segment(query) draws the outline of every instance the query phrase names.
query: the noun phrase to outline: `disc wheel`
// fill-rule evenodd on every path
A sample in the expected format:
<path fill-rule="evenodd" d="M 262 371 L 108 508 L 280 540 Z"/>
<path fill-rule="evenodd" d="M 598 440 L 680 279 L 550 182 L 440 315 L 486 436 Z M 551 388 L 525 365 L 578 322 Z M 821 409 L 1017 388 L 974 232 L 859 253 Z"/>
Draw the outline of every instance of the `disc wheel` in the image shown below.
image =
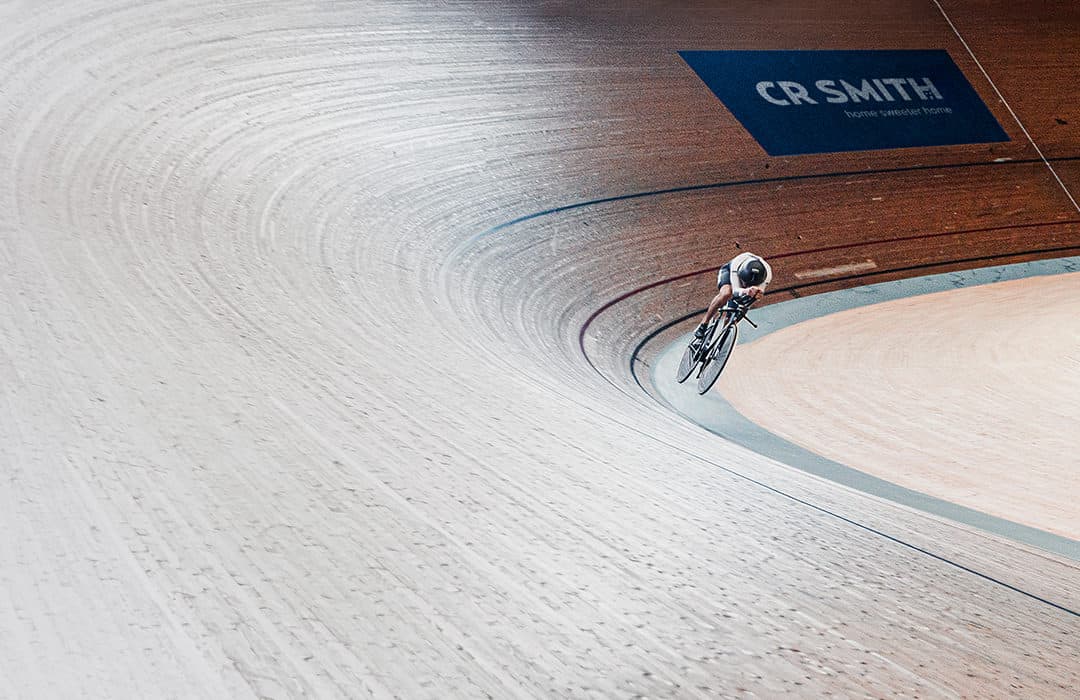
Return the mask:
<path fill-rule="evenodd" d="M 729 358 L 737 338 L 737 325 L 731 325 L 723 331 L 721 336 L 707 356 L 705 364 L 698 379 L 697 391 L 701 396 L 711 389 L 723 370 Z"/>

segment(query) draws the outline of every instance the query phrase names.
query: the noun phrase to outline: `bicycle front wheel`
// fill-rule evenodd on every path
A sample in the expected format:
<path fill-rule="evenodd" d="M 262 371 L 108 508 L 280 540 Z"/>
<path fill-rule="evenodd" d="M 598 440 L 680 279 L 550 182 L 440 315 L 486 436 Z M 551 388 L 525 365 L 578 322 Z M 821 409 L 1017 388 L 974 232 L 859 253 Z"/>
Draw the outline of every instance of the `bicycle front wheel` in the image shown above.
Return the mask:
<path fill-rule="evenodd" d="M 698 365 L 699 351 L 695 348 L 693 343 L 690 343 L 685 350 L 678 369 L 676 378 L 678 383 L 684 383 Z"/>
<path fill-rule="evenodd" d="M 706 359 L 706 363 L 698 379 L 697 390 L 700 396 L 709 391 L 717 380 L 726 365 L 737 339 L 737 325 L 732 325 L 724 329 L 720 338 L 713 347 Z"/>

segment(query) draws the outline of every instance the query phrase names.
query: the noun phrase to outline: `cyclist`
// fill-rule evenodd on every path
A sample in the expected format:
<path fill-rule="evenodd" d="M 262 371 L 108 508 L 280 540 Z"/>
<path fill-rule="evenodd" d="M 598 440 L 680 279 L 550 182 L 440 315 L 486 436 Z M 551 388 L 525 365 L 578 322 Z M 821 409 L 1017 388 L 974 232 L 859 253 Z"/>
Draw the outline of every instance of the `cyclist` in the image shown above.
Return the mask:
<path fill-rule="evenodd" d="M 763 296 L 765 289 L 772 279 L 772 269 L 764 259 L 754 254 L 747 252 L 737 256 L 720 268 L 718 275 L 718 294 L 714 297 L 694 334 L 697 341 L 704 338 L 709 323 L 722 306 L 732 299 L 739 303 L 747 303 L 752 299 L 757 299 Z"/>

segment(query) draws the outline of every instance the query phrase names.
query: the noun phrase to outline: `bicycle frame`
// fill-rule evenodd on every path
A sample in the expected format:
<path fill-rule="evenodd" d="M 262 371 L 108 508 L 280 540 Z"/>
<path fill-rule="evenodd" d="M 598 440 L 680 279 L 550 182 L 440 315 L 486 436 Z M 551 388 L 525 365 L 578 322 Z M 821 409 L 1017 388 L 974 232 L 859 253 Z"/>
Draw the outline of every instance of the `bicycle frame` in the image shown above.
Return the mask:
<path fill-rule="evenodd" d="M 693 340 L 684 352 L 675 380 L 681 383 L 688 379 L 696 367 L 699 379 L 710 363 L 719 346 L 730 336 L 733 344 L 737 338 L 737 324 L 745 319 L 755 327 L 758 327 L 747 316 L 747 310 L 756 300 L 752 299 L 747 303 L 740 303 L 732 299 L 716 314 L 708 326 L 701 341 Z M 729 348 L 724 357 L 724 365 L 731 349 Z M 711 387 L 714 376 L 706 388 Z M 700 388 L 698 393 L 704 393 Z"/>
<path fill-rule="evenodd" d="M 706 357 L 713 347 L 713 340 L 716 335 L 716 329 L 720 325 L 721 331 L 718 337 L 722 338 L 724 329 L 731 325 L 735 325 L 744 319 L 756 329 L 757 325 L 747 316 L 748 309 L 757 299 L 752 299 L 747 303 L 743 304 L 730 300 L 719 311 L 709 326 L 705 336 L 706 341 L 702 346 L 702 357 Z M 727 320 L 721 325 L 721 320 L 727 315 Z"/>

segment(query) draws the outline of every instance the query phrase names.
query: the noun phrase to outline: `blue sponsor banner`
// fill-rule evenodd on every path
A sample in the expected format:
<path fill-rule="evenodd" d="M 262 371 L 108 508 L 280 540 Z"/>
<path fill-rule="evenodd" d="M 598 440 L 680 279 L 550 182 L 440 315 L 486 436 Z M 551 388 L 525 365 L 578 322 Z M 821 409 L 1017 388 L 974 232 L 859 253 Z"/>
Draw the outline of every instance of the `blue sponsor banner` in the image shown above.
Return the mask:
<path fill-rule="evenodd" d="M 1010 141 L 1010 139 L 945 50 L 887 50 L 831 51 L 684 51 L 679 54 L 770 155 L 786 155 Z"/>

